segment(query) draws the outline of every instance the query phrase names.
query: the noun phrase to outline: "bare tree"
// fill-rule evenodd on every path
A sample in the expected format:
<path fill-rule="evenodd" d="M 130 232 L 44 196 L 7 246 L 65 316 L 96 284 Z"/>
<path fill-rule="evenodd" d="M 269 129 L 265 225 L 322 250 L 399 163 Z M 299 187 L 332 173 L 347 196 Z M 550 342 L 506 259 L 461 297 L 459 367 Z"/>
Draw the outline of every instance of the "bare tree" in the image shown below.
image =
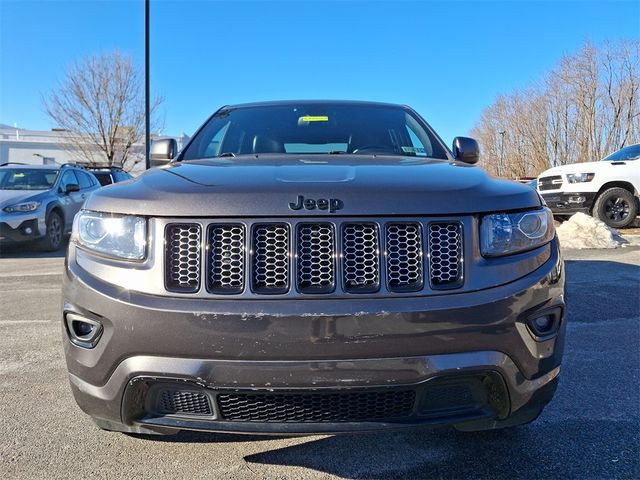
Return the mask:
<path fill-rule="evenodd" d="M 61 84 L 43 99 L 44 109 L 58 127 L 65 131 L 65 146 L 82 162 L 93 164 L 106 164 L 121 167 L 130 170 L 144 160 L 144 134 L 145 120 L 144 99 L 140 74 L 130 57 L 116 52 L 91 56 L 78 61 L 67 71 Z M 162 99 L 157 97 L 152 103 L 152 119 Z M 151 129 L 157 131 L 160 125 L 154 120 Z"/>
<path fill-rule="evenodd" d="M 587 43 L 573 55 L 565 56 L 546 76 L 541 84 L 506 95 L 500 95 L 493 104 L 486 108 L 472 132 L 482 146 L 484 167 L 494 175 L 510 177 L 533 176 L 550 167 L 570 163 L 597 160 L 626 145 L 640 141 L 640 42 L 636 40 L 614 43 L 606 43 L 600 46 Z"/>

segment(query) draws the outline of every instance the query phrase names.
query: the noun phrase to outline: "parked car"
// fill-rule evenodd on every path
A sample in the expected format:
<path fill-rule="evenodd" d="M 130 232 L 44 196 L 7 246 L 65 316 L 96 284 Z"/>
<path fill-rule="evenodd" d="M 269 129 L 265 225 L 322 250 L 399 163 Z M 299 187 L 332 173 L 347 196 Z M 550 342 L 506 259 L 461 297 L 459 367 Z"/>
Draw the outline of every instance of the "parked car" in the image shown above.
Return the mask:
<path fill-rule="evenodd" d="M 536 191 L 524 184 L 493 178 L 476 166 L 480 152 L 475 140 L 457 136 L 450 151 L 422 118 L 410 107 L 378 103 L 289 101 L 223 107 L 210 118 L 178 156 L 175 139 L 159 140 L 152 145 L 152 161 L 165 166 L 148 170 L 134 180 L 95 191 L 76 218 L 63 278 L 64 345 L 71 387 L 77 403 L 103 429 L 127 432 L 173 433 L 181 429 L 282 434 L 335 433 L 446 424 L 462 430 L 505 428 L 533 421 L 551 399 L 558 383 L 565 334 L 564 271 L 551 214 Z"/>
<path fill-rule="evenodd" d="M 0 243 L 20 243 L 37 241 L 42 249 L 51 251 L 60 249 L 64 235 L 70 232 L 74 216 L 79 210 L 89 194 L 101 186 L 95 176 L 81 167 L 69 164 L 63 165 L 32 165 L 8 163 L 0 166 Z"/>
<path fill-rule="evenodd" d="M 104 186 L 132 179 L 133 178 L 130 174 L 118 167 L 110 166 L 90 166 L 86 169 L 91 172 L 98 180 L 102 186 Z"/>
<path fill-rule="evenodd" d="M 628 226 L 634 221 L 640 209 L 640 143 L 620 149 L 600 161 L 573 164 L 556 167 L 543 172 L 538 179 L 538 190 L 554 214 L 564 216 L 579 212 L 587 213 L 601 220 L 611 227 L 619 228 Z"/>

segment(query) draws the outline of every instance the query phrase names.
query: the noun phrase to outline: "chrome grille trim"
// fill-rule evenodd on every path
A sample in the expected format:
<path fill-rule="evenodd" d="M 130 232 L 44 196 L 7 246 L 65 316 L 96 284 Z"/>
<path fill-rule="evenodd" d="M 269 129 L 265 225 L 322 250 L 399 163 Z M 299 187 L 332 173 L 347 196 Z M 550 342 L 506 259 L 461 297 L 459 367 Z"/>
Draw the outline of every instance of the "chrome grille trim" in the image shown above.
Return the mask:
<path fill-rule="evenodd" d="M 422 288 L 424 275 L 423 270 L 423 246 L 421 228 L 419 224 L 413 223 L 391 223 L 386 226 L 385 248 L 387 284 L 390 291 L 398 292 L 418 290 Z"/>
<path fill-rule="evenodd" d="M 342 229 L 342 266 L 343 284 L 345 291 L 353 293 L 369 293 L 377 291 L 380 286 L 380 255 L 378 226 L 374 223 L 345 223 Z"/>
<path fill-rule="evenodd" d="M 290 267 L 290 229 L 288 224 L 282 223 L 260 224 L 254 225 L 252 237 L 252 257 L 251 262 L 252 280 L 252 289 L 255 293 L 268 294 L 283 294 L 289 290 Z"/>
<path fill-rule="evenodd" d="M 446 289 L 457 288 L 462 284 L 463 278 L 463 251 L 462 224 L 458 222 L 432 222 L 429 224 L 428 245 L 430 284 L 432 289 Z"/>
<path fill-rule="evenodd" d="M 301 293 L 329 293 L 335 290 L 335 235 L 333 227 L 330 223 L 304 223 L 297 226 L 297 288 Z"/>
<path fill-rule="evenodd" d="M 207 240 L 207 290 L 212 293 L 235 294 L 242 292 L 244 288 L 245 278 L 245 251 L 246 247 L 245 228 L 243 224 L 211 224 L 208 229 Z"/>
<path fill-rule="evenodd" d="M 168 291 L 188 293 L 198 292 L 200 284 L 201 256 L 201 228 L 199 224 L 189 223 L 174 223 L 166 225 L 165 234 L 165 287 Z"/>

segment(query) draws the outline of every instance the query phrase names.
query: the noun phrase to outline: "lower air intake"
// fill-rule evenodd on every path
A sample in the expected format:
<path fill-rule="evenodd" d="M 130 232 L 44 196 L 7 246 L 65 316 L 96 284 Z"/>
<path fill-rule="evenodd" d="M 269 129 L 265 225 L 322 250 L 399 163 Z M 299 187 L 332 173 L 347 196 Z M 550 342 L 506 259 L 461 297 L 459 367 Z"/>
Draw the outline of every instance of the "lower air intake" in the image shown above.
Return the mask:
<path fill-rule="evenodd" d="M 207 416 L 213 415 L 208 397 L 204 393 L 179 390 L 162 390 L 158 398 L 158 409 L 161 413 L 172 414 L 202 415 Z"/>
<path fill-rule="evenodd" d="M 395 391 L 323 393 L 278 393 L 264 394 L 260 393 L 222 394 L 217 395 L 217 402 L 222 418 L 229 421 L 260 422 L 275 422 L 312 423 L 335 422 L 370 421 L 408 417 L 412 415 L 416 394 L 415 390 L 397 390 Z"/>

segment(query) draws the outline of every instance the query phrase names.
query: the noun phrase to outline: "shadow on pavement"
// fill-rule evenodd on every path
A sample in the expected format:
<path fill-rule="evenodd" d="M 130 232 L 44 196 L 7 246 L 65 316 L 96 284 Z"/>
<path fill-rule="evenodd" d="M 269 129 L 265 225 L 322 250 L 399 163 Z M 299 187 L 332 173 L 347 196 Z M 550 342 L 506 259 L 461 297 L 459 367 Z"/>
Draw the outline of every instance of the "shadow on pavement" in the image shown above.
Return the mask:
<path fill-rule="evenodd" d="M 66 253 L 69 237 L 66 236 L 59 250 L 51 252 L 40 251 L 36 243 L 27 243 L 16 245 L 0 245 L 0 258 L 64 258 Z"/>
<path fill-rule="evenodd" d="M 588 478 L 633 477 L 634 463 L 637 474 L 637 423 L 592 419 L 553 422 L 539 421 L 530 426 L 510 431 L 438 434 L 428 431 L 405 434 L 384 434 L 362 436 L 332 437 L 271 451 L 246 456 L 245 461 L 253 463 L 304 467 L 347 478 Z"/>

